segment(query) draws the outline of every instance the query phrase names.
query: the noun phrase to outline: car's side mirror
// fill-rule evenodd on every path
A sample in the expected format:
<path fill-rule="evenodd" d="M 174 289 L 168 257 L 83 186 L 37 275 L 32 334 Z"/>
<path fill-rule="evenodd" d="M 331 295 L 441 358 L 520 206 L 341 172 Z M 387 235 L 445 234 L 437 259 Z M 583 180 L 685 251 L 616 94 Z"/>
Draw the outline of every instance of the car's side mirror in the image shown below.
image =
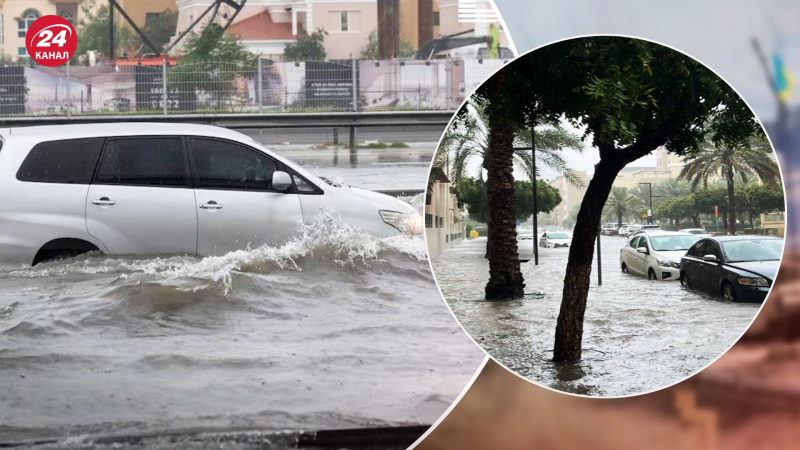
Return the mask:
<path fill-rule="evenodd" d="M 716 256 L 712 254 L 708 254 L 703 256 L 703 261 L 712 262 L 718 262 L 718 260 Z"/>
<path fill-rule="evenodd" d="M 278 191 L 283 192 L 289 189 L 292 185 L 292 181 L 290 176 L 288 173 L 281 171 L 275 171 L 272 176 L 272 188 Z"/>
<path fill-rule="evenodd" d="M 638 247 L 637 250 L 638 253 L 646 254 L 648 253 L 648 249 L 645 247 Z"/>

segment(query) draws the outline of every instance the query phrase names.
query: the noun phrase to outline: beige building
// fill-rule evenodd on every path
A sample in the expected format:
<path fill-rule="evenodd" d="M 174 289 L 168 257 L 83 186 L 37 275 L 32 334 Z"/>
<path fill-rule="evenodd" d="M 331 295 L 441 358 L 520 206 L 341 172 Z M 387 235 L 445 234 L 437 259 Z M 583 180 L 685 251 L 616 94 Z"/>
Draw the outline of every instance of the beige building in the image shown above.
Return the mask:
<path fill-rule="evenodd" d="M 426 194 L 425 211 L 425 235 L 430 257 L 433 258 L 465 237 L 464 213 L 458 207 L 452 185 L 444 172 L 438 170 L 430 191 Z"/>
<path fill-rule="evenodd" d="M 669 152 L 665 148 L 661 147 L 655 151 L 656 161 L 656 170 L 660 172 L 669 172 L 672 178 L 678 178 L 685 164 L 683 157 Z"/>
<path fill-rule="evenodd" d="M 623 187 L 629 190 L 636 189 L 640 183 L 650 183 L 654 186 L 657 184 L 670 179 L 675 178 L 670 170 L 659 170 L 658 168 L 646 167 L 633 167 L 629 166 L 622 169 L 619 173 L 613 184 L 614 187 Z"/>
<path fill-rule="evenodd" d="M 368 41 L 369 34 L 377 29 L 377 0 L 248 0 L 229 30 L 231 34 L 237 35 L 253 53 L 280 58 L 287 43 L 295 42 L 301 36 L 319 29 L 325 30 L 328 34 L 325 39 L 325 47 L 328 59 L 341 59 L 358 58 Z M 176 36 L 188 28 L 211 5 L 211 0 L 177 0 L 178 18 Z M 210 15 L 207 15 L 199 25 L 204 25 Z"/>
<path fill-rule="evenodd" d="M 82 0 L 0 0 L 0 58 L 10 58 L 14 60 L 21 58 L 28 58 L 25 42 L 25 35 L 29 26 L 38 18 L 45 15 L 59 15 L 76 25 L 81 18 L 81 8 Z"/>
<path fill-rule="evenodd" d="M 435 0 L 439 9 L 439 30 L 442 36 L 450 35 L 474 29 L 472 35 L 479 36 L 489 36 L 490 25 L 494 25 L 498 30 L 501 47 L 509 47 L 509 40 L 499 20 L 499 15 L 489 0 L 476 0 L 472 2 L 459 2 L 459 0 Z"/>
<path fill-rule="evenodd" d="M 585 187 L 578 187 L 570 183 L 562 176 L 557 177 L 548 183 L 558 191 L 562 199 L 561 203 L 550 213 L 555 223 L 561 225 L 564 221 L 568 219 L 573 209 L 582 202 L 589 179 L 586 171 L 582 170 L 576 170 L 572 172 L 582 181 Z"/>
<path fill-rule="evenodd" d="M 414 49 L 418 49 L 420 44 L 425 42 L 420 42 L 419 35 L 419 4 L 420 0 L 399 0 L 400 14 L 400 38 L 404 41 L 409 43 Z M 432 38 L 440 37 L 440 13 L 438 0 L 431 0 L 433 11 L 431 21 L 433 25 L 433 29 Z"/>

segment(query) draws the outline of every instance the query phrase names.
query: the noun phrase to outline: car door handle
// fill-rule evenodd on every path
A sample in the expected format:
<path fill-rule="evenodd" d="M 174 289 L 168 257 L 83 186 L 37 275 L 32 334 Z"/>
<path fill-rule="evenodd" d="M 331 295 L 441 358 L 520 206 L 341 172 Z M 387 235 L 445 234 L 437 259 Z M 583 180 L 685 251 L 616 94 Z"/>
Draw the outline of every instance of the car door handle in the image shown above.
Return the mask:
<path fill-rule="evenodd" d="M 91 201 L 92 205 L 105 206 L 110 206 L 115 205 L 115 202 L 111 200 L 107 197 L 101 197 L 100 199 L 96 199 Z"/>
<path fill-rule="evenodd" d="M 212 210 L 218 210 L 223 208 L 223 206 L 218 204 L 217 203 L 217 202 L 212 200 L 199 206 L 201 209 Z"/>

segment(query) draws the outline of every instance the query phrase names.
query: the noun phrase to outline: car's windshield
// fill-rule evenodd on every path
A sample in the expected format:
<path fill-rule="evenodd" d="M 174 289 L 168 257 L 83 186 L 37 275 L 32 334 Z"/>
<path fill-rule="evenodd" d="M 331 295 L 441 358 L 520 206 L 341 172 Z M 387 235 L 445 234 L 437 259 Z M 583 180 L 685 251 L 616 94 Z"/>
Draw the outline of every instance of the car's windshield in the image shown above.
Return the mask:
<path fill-rule="evenodd" d="M 783 247 L 783 241 L 779 239 L 764 239 L 756 238 L 755 239 L 728 241 L 722 242 L 722 249 L 725 255 L 727 262 L 743 262 L 760 261 L 779 260 Z"/>
<path fill-rule="evenodd" d="M 548 236 L 549 239 L 566 239 L 568 238 L 567 234 L 562 232 L 563 233 L 549 233 Z"/>
<path fill-rule="evenodd" d="M 699 239 L 695 236 L 687 235 L 662 235 L 660 236 L 651 236 L 650 240 L 653 250 L 658 251 L 686 251 Z"/>

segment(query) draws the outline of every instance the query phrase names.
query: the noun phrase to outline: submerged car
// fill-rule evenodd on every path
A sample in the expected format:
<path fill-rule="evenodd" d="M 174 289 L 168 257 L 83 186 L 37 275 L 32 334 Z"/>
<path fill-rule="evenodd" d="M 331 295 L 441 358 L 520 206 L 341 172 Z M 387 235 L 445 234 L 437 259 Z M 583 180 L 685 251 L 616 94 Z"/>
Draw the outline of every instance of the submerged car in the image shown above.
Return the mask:
<path fill-rule="evenodd" d="M 517 231 L 517 239 L 518 241 L 527 240 L 533 240 L 534 238 L 533 230 L 531 229 L 520 229 L 518 230 Z"/>
<path fill-rule="evenodd" d="M 555 232 L 545 232 L 542 236 L 539 241 L 539 247 L 549 248 L 568 247 L 571 243 L 571 239 L 567 233 L 562 231 Z"/>
<path fill-rule="evenodd" d="M 0 128 L 0 189 L 5 201 L 0 213 L 0 262 L 37 264 L 43 261 L 94 251 L 110 254 L 184 254 L 217 255 L 240 249 L 282 244 L 298 235 L 301 223 L 312 225 L 323 211 L 338 215 L 347 223 L 372 235 L 388 236 L 419 227 L 419 213 L 408 204 L 393 197 L 357 188 L 330 184 L 268 149 L 248 136 L 225 128 L 201 125 L 146 123 L 122 123 Z"/>
<path fill-rule="evenodd" d="M 623 272 L 646 277 L 652 280 L 678 280 L 680 275 L 680 266 L 681 258 L 691 246 L 698 241 L 697 237 L 687 233 L 655 231 L 641 232 L 631 238 L 626 246 L 620 250 L 620 267 Z"/>
<path fill-rule="evenodd" d="M 763 302 L 767 295 L 775 279 L 783 249 L 783 239 L 764 236 L 718 236 L 700 240 L 692 246 L 681 260 L 680 273 L 682 286 L 693 289 L 699 289 L 733 302 Z"/>

